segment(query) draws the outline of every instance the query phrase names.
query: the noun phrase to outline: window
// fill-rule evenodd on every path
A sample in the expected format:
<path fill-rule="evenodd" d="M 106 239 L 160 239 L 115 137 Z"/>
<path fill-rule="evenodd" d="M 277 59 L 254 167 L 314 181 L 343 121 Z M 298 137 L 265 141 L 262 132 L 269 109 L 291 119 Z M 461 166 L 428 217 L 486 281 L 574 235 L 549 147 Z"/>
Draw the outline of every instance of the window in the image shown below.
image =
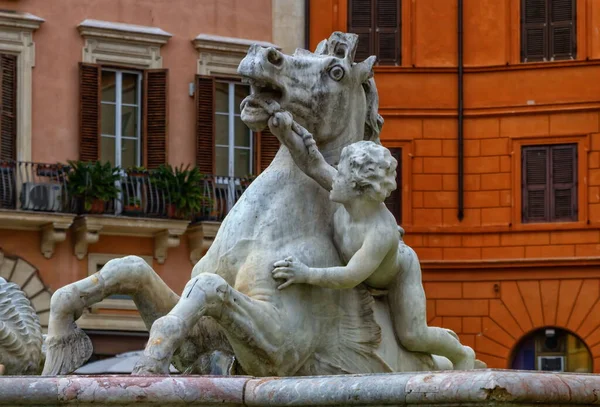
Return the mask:
<path fill-rule="evenodd" d="M 253 173 L 253 153 L 252 132 L 242 121 L 240 115 L 240 105 L 243 99 L 249 95 L 249 87 L 238 83 L 216 81 L 215 121 L 216 175 L 234 177 L 244 177 Z"/>
<path fill-rule="evenodd" d="M 142 77 L 139 72 L 107 69 L 101 69 L 101 134 L 100 159 L 104 162 L 108 161 L 114 166 L 125 168 L 141 165 L 141 91 Z"/>
<path fill-rule="evenodd" d="M 140 165 L 152 169 L 167 162 L 167 120 L 168 116 L 167 97 L 168 69 L 150 69 L 138 71 L 114 68 L 107 68 L 97 64 L 80 63 L 80 160 L 85 161 L 108 161 L 123 168 Z"/>
<path fill-rule="evenodd" d="M 242 177 L 262 171 L 270 164 L 279 148 L 279 142 L 276 137 L 269 133 L 267 128 L 258 134 L 253 134 L 240 119 L 240 103 L 248 94 L 249 90 L 247 86 L 235 81 L 221 81 L 212 76 L 197 75 L 195 88 L 196 112 L 196 164 L 202 173 L 236 177 Z"/>
<path fill-rule="evenodd" d="M 17 56 L 8 54 L 0 54 L 0 78 L 2 85 L 0 89 L 0 160 L 16 160 L 17 156 L 17 128 L 16 123 L 17 117 L 16 113 L 17 73 Z"/>
<path fill-rule="evenodd" d="M 356 62 L 361 61 L 372 55 L 376 55 L 380 64 L 391 65 L 399 64 L 401 60 L 400 44 L 401 10 L 401 0 L 349 0 L 348 31 L 358 34 L 359 41 L 355 57 Z"/>
<path fill-rule="evenodd" d="M 396 181 L 397 185 L 397 189 L 392 192 L 385 202 L 386 206 L 395 217 L 399 226 L 402 222 L 402 148 L 389 148 L 391 155 L 397 160 Z"/>
<path fill-rule="evenodd" d="M 578 216 L 577 195 L 577 144 L 526 146 L 522 147 L 522 222 L 547 222 L 576 221 Z"/>
<path fill-rule="evenodd" d="M 522 58 L 523 62 L 560 60 L 565 59 L 574 59 L 576 55 L 576 0 L 522 0 L 521 19 L 522 36 L 521 40 L 522 46 Z"/>
<path fill-rule="evenodd" d="M 528 335 L 520 341 L 513 352 L 511 368 L 521 370 L 535 370 L 561 372 L 592 373 L 592 359 L 589 350 L 583 341 L 576 336 L 564 330 L 552 327 L 538 329 Z"/>

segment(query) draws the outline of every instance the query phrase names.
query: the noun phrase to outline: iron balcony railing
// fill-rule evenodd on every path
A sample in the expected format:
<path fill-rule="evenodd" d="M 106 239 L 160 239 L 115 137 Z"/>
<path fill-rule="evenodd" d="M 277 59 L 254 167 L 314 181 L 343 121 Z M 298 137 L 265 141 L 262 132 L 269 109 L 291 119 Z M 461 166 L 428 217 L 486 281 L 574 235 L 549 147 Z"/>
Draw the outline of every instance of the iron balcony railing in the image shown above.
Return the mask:
<path fill-rule="evenodd" d="M 71 201 L 68 195 L 66 185 L 68 166 L 53 164 L 44 164 L 29 162 L 0 161 L 0 209 L 16 209 L 32 211 L 57 212 L 72 212 Z"/>
<path fill-rule="evenodd" d="M 69 195 L 68 176 L 72 167 L 60 164 L 47 164 L 30 162 L 0 161 L 0 209 L 48 212 L 110 214 L 108 215 L 160 218 L 181 218 L 176 208 L 170 204 L 170 197 L 167 191 L 158 185 L 151 171 L 129 172 L 122 171 L 116 185 L 119 191 L 118 198 L 107 202 L 99 201 L 93 202 L 91 208 L 85 208 L 82 201 Z M 192 222 L 205 221 L 222 221 L 242 195 L 245 190 L 252 181 L 252 178 L 203 175 L 201 180 L 202 204 L 199 212 L 191 216 Z"/>

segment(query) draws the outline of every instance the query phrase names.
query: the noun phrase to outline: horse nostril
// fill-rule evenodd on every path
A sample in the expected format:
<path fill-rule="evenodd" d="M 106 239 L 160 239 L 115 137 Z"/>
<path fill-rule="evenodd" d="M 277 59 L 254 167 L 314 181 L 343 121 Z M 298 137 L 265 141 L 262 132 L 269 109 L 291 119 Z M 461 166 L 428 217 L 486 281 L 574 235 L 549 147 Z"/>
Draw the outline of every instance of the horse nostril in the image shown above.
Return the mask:
<path fill-rule="evenodd" d="M 268 62 L 275 66 L 281 66 L 283 62 L 283 59 L 280 53 L 276 50 L 272 48 L 268 50 L 267 56 Z"/>

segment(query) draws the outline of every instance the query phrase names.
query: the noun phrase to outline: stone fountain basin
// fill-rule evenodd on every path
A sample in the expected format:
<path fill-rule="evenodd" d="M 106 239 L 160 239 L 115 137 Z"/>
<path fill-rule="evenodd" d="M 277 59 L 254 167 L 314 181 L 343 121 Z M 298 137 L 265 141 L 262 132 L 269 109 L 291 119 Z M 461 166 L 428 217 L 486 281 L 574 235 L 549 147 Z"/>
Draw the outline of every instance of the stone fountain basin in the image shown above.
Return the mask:
<path fill-rule="evenodd" d="M 58 377 L 18 376 L 0 378 L 0 405 L 23 406 L 59 406 L 66 405 L 89 406 L 174 406 L 183 405 L 206 406 L 364 406 L 401 405 L 442 406 L 446 405 L 493 406 L 502 405 L 519 406 L 600 404 L 600 375 L 502 370 L 489 369 L 457 372 L 429 372 L 362 375 L 273 378 L 202 376 L 169 376 L 135 377 L 122 375 L 104 376 L 62 376 Z"/>

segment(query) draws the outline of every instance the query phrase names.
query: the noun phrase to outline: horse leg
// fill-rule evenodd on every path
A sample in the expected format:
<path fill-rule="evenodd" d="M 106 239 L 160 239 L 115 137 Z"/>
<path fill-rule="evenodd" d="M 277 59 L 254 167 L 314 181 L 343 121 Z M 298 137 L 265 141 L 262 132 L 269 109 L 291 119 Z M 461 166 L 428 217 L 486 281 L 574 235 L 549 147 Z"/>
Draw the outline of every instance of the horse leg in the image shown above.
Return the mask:
<path fill-rule="evenodd" d="M 236 358 L 244 370 L 250 374 L 261 376 L 276 375 L 288 375 L 294 372 L 302 359 L 303 352 L 290 338 L 282 327 L 282 319 L 278 309 L 271 303 L 253 299 L 235 290 L 221 276 L 211 273 L 203 273 L 192 279 L 186 286 L 179 302 L 167 315 L 157 320 L 152 327 L 149 340 L 143 356 L 138 362 L 132 373 L 136 375 L 167 374 L 170 363 L 174 353 L 196 326 L 202 316 L 212 317 L 223 329 L 224 333 L 234 349 Z"/>
<path fill-rule="evenodd" d="M 53 294 L 51 301 L 47 341 L 47 354 L 42 375 L 61 375 L 70 373 L 79 367 L 91 356 L 92 350 L 91 342 L 85 333 L 76 326 L 75 322 L 81 315 L 84 309 L 114 294 L 126 294 L 132 297 L 146 325 L 149 330 L 154 321 L 169 312 L 177 302 L 179 297 L 168 287 L 143 259 L 135 256 L 129 256 L 111 260 L 98 272 L 84 279 L 62 287 Z"/>

